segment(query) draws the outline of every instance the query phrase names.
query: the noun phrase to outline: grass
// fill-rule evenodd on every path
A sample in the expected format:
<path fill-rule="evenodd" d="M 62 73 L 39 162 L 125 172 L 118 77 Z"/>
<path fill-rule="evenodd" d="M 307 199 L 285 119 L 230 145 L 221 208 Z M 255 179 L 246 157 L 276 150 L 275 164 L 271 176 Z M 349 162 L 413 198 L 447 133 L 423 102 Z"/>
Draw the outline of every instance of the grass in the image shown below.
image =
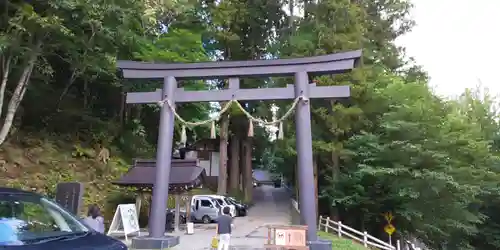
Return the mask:
<path fill-rule="evenodd" d="M 318 236 L 326 240 L 331 240 L 332 242 L 332 250 L 365 250 L 368 249 L 359 244 L 354 242 L 351 240 L 340 238 L 332 234 L 326 232 L 320 231 L 319 230 L 318 235 Z"/>
<path fill-rule="evenodd" d="M 84 215 L 89 204 L 98 204 L 103 208 L 109 192 L 119 189 L 110 182 L 115 180 L 128 170 L 129 164 L 114 149 L 110 161 L 106 164 L 95 160 L 95 158 L 86 154 L 94 149 L 77 147 L 71 142 L 63 138 L 46 136 L 45 138 L 27 134 L 19 134 L 3 144 L 0 148 L 0 186 L 12 187 L 44 194 L 53 198 L 55 195 L 56 185 L 61 182 L 71 182 L 75 181 L 84 183 L 83 204 L 80 212 Z M 117 206 L 113 206 L 111 216 Z M 102 210 L 106 215 L 106 209 Z"/>

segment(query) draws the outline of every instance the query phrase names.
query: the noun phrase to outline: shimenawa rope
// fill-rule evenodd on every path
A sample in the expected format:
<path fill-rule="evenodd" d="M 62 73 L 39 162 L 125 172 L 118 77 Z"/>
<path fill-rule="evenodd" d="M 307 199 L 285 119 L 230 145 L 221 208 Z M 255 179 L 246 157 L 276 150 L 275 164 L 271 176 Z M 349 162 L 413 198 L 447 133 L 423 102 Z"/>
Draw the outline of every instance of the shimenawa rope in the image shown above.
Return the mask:
<path fill-rule="evenodd" d="M 166 103 L 173 113 L 176 118 L 182 123 L 181 142 L 185 145 L 187 139 L 186 130 L 186 126 L 194 127 L 211 123 L 211 137 L 212 139 L 216 137 L 215 128 L 215 122 L 219 120 L 224 113 L 231 107 L 234 102 L 238 107 L 249 120 L 249 127 L 248 136 L 251 137 L 253 136 L 253 121 L 263 126 L 274 125 L 279 123 L 278 139 L 283 139 L 283 126 L 282 122 L 292 114 L 300 100 L 308 100 L 303 96 L 297 96 L 291 106 L 288 110 L 280 119 L 270 121 L 266 121 L 262 119 L 254 117 L 248 112 L 244 108 L 238 101 L 233 99 L 226 103 L 220 111 L 213 117 L 209 119 L 201 121 L 193 122 L 187 121 L 184 119 L 177 113 L 175 108 L 171 101 L 166 98 L 163 100 L 158 102 L 158 106 L 162 106 Z"/>

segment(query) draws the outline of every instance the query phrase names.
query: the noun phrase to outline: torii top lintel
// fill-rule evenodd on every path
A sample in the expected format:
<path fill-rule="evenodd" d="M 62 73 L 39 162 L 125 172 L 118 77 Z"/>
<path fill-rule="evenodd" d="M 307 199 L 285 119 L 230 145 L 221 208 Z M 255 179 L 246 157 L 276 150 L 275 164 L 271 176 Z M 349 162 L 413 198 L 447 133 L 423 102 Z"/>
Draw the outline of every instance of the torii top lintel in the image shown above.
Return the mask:
<path fill-rule="evenodd" d="M 150 79 L 170 77 L 174 77 L 177 79 L 208 79 L 210 78 L 250 76 L 281 76 L 292 75 L 297 72 L 306 72 L 312 74 L 326 74 L 331 73 L 336 74 L 346 72 L 354 68 L 362 53 L 360 50 L 345 52 L 319 56 L 300 58 L 263 60 L 241 61 L 225 61 L 194 63 L 155 63 L 128 61 L 118 61 L 118 67 L 122 70 L 124 78 L 135 78 Z"/>

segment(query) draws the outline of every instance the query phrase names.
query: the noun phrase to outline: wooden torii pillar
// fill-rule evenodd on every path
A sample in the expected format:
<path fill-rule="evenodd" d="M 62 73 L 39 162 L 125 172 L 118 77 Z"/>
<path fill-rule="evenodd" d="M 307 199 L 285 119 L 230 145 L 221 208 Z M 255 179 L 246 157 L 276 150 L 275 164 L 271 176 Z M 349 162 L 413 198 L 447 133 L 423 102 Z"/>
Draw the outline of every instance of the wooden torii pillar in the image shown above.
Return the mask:
<path fill-rule="evenodd" d="M 317 239 L 317 226 L 311 129 L 310 98 L 343 98 L 351 96 L 349 86 L 317 86 L 313 83 L 309 83 L 310 74 L 337 74 L 347 72 L 354 68 L 362 53 L 358 50 L 349 52 L 305 58 L 245 61 L 231 61 L 183 64 L 179 63 L 148 63 L 128 61 L 119 61 L 118 66 L 122 71 L 125 78 L 155 79 L 164 79 L 163 88 L 152 92 L 137 92 L 127 93 L 126 103 L 145 104 L 157 103 L 167 100 L 173 105 L 177 103 L 196 102 L 212 102 L 236 100 L 242 101 L 259 100 L 279 100 L 301 98 L 296 108 L 295 114 L 296 124 L 296 144 L 298 159 L 298 174 L 299 178 L 301 222 L 308 227 L 307 239 L 311 250 L 331 249 L 331 243 L 329 247 Z M 174 129 L 174 114 L 170 106 L 166 104 L 161 107 L 157 156 L 156 179 L 153 191 L 152 209 L 150 219 L 150 235 L 146 238 L 134 239 L 133 245 L 137 249 L 150 249 L 154 246 L 168 246 L 174 244 L 172 238 L 164 235 L 171 159 L 172 144 Z M 280 88 L 240 89 L 240 82 L 239 77 L 258 76 L 262 77 L 279 76 L 294 76 L 295 84 Z M 215 79 L 229 78 L 229 88 L 221 90 L 195 91 L 188 91 L 177 87 L 176 79 Z"/>

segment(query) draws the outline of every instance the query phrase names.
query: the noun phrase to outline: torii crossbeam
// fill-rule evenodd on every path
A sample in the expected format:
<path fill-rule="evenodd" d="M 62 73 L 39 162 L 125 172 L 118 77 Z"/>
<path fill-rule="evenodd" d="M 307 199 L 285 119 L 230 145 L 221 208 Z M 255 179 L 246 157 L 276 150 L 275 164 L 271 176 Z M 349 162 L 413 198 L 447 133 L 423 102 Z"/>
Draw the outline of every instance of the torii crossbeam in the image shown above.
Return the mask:
<path fill-rule="evenodd" d="M 233 100 L 265 100 L 294 99 L 300 96 L 304 97 L 298 104 L 296 108 L 296 145 L 298 160 L 300 194 L 299 199 L 301 222 L 308 226 L 307 238 L 311 250 L 331 249 L 331 245 L 326 245 L 317 238 L 317 222 L 313 168 L 312 138 L 311 131 L 310 98 L 344 98 L 350 96 L 349 86 L 318 86 L 309 83 L 309 75 L 334 74 L 348 72 L 354 68 L 363 53 L 359 50 L 349 52 L 304 58 L 290 59 L 244 61 L 230 61 L 199 63 L 172 63 L 166 64 L 125 61 L 118 61 L 118 67 L 122 70 L 124 78 L 164 78 L 163 88 L 152 92 L 133 92 L 127 94 L 126 103 L 155 103 L 167 99 L 172 103 L 223 101 Z M 153 190 L 152 206 L 149 223 L 150 235 L 145 238 L 135 238 L 133 244 L 136 249 L 154 249 L 178 243 L 178 238 L 173 244 L 171 238 L 164 236 L 167 204 L 173 134 L 174 130 L 174 114 L 167 104 L 161 107 L 157 155 L 156 180 Z M 250 89 L 239 89 L 239 77 L 248 76 L 288 76 L 293 75 L 295 84 L 280 88 Z M 229 78 L 229 88 L 222 90 L 196 91 L 188 91 L 177 87 L 176 79 L 213 79 Z"/>

